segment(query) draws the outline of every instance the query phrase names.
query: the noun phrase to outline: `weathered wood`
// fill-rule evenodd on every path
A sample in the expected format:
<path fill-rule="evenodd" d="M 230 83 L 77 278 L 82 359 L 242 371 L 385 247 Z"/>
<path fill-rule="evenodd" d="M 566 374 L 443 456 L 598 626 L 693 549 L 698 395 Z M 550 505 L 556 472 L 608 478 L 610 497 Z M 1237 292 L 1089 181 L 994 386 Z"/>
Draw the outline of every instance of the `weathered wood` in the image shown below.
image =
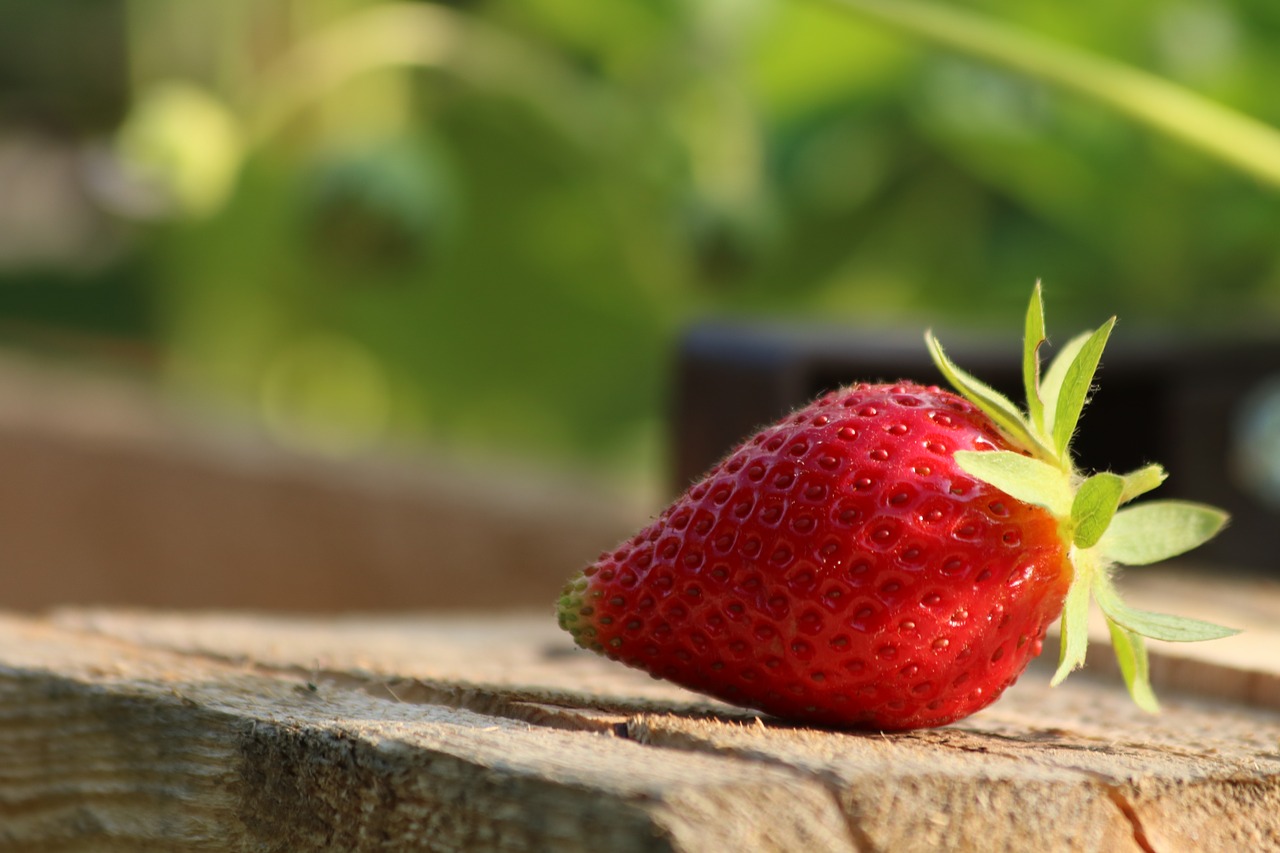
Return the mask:
<path fill-rule="evenodd" d="M 391 695 L 259 672 L 254 668 L 140 647 L 23 620 L 5 618 L 0 625 L 5 664 L 0 675 L 0 848 L 15 850 L 549 850 L 851 850 L 843 814 L 826 786 L 798 772 L 706 754 L 651 749 L 628 739 L 584 731 L 571 732 L 445 706 L 404 702 Z"/>
<path fill-rule="evenodd" d="M 1158 649 L 1154 670 L 1166 711 L 1156 718 L 1138 711 L 1101 666 L 1049 689 L 1047 662 L 1036 666 L 994 707 L 945 729 L 890 736 L 798 728 L 719 704 L 573 649 L 548 614 L 317 619 L 67 610 L 42 618 L 0 618 L 0 850 L 333 850 L 422 849 L 1000 851 L 1222 851 L 1280 849 L 1280 635 L 1276 589 L 1264 583 L 1230 584 L 1213 592 L 1189 576 L 1167 584 L 1176 609 L 1245 626 L 1249 640 Z M 1130 594 L 1139 605 L 1159 606 L 1159 594 L 1136 578 Z"/>

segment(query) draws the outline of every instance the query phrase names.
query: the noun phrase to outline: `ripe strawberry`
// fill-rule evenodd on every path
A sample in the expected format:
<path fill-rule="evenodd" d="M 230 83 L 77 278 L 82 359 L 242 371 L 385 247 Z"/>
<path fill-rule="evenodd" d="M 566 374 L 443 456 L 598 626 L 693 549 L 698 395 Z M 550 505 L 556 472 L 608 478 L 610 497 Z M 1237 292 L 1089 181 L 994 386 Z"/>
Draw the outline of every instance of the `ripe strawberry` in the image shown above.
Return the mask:
<path fill-rule="evenodd" d="M 1118 511 L 1118 506 L 1162 483 L 1164 472 L 1152 465 L 1124 477 L 1104 472 L 1085 479 L 1073 466 L 1068 446 L 1113 321 L 1067 344 L 1041 380 L 1038 350 L 1043 340 L 1043 312 L 1038 285 L 1028 315 L 1024 367 L 1029 405 L 1026 413 L 952 364 L 931 335 L 926 338 L 936 364 L 963 396 L 917 384 L 859 385 L 830 393 L 743 443 L 636 536 L 597 560 L 566 586 L 558 604 L 560 623 L 580 645 L 689 688 L 788 718 L 829 725 L 897 730 L 948 724 L 997 700 L 1040 651 L 1048 624 L 1063 613 L 1063 657 L 1054 684 L 1083 661 L 1090 593 L 1107 617 L 1126 681 L 1137 703 L 1154 711 L 1143 636 L 1177 640 L 1208 639 L 1233 632 L 1201 622 L 1135 610 L 1120 602 L 1111 579 L 1114 563 L 1143 564 L 1181 553 L 1213 536 L 1226 515 L 1195 503 L 1154 502 Z"/>

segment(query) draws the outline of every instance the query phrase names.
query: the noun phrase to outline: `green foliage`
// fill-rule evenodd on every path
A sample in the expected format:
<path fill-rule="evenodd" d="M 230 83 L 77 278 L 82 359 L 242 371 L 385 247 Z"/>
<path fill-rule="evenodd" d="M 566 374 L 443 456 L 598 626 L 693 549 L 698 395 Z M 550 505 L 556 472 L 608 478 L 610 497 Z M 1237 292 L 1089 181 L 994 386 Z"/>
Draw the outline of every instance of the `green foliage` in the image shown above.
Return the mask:
<path fill-rule="evenodd" d="M 174 203 L 160 220 L 140 225 L 129 253 L 100 279 L 114 282 L 127 267 L 148 295 L 127 327 L 145 329 L 176 383 L 259 412 L 292 405 L 319 418 L 363 398 L 370 411 L 351 443 L 394 435 L 480 453 L 544 455 L 612 472 L 656 472 L 669 352 L 682 323 L 707 312 L 820 318 L 851 324 L 960 322 L 1003 330 L 1021 311 L 1027 283 L 1043 277 L 1068 321 L 1092 319 L 1101 303 L 1140 324 L 1221 324 L 1280 315 L 1280 193 L 1193 131 L 1223 139 L 1242 113 L 1274 126 L 1280 118 L 1271 83 L 1280 73 L 1280 21 L 1269 3 L 960 2 L 911 3 L 744 0 L 690 4 L 664 0 L 494 0 L 484 3 L 240 0 L 210 5 L 141 2 L 125 6 L 132 109 L 119 128 L 120 154 L 168 186 Z M 1081 404 L 1089 386 L 1069 371 L 1083 339 L 1047 368 L 1030 422 L 1033 443 L 1061 450 L 1075 425 L 1054 412 Z M 171 92 L 192 112 L 218 120 L 226 144 L 187 140 Z M 335 375 L 368 376 L 377 393 L 354 396 L 311 379 L 333 358 Z M 29 313 L 16 288 L 0 287 L 0 317 L 58 323 Z M 1139 80 L 1142 92 L 1176 93 L 1158 104 L 1110 82 Z M 30 274 L 0 267 L 7 284 Z"/>

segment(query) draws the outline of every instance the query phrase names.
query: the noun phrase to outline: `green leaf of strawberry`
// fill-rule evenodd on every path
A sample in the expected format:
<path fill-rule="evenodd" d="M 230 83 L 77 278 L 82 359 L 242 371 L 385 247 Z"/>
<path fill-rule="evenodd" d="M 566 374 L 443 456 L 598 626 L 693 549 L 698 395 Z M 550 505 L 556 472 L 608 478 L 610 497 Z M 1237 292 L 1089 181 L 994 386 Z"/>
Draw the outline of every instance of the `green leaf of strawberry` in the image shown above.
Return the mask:
<path fill-rule="evenodd" d="M 1172 642 L 1196 642 L 1222 638 L 1236 634 L 1236 630 L 1199 620 L 1131 608 L 1120 599 L 1113 586 L 1108 579 L 1096 581 L 1094 587 L 1094 596 L 1103 612 L 1110 621 L 1133 633 L 1149 638 Z"/>
<path fill-rule="evenodd" d="M 998 488 L 1018 500 L 1046 508 L 1057 517 L 1064 518 L 1071 514 L 1074 496 L 1068 479 L 1061 470 L 1038 459 L 1011 451 L 992 451 L 988 452 L 958 451 L 955 455 L 956 464 L 965 472 Z"/>
<path fill-rule="evenodd" d="M 926 343 L 935 364 L 951 384 L 965 397 L 982 411 L 1018 445 L 1035 447 L 1046 456 L 1048 451 L 1027 425 L 1023 416 L 1014 403 L 1002 394 L 955 365 L 946 355 L 937 339 L 930 332 L 926 334 Z"/>
<path fill-rule="evenodd" d="M 1028 415 L 1033 434 L 1044 435 L 1044 406 L 1040 392 L 1040 373 L 1039 350 L 1046 341 L 1046 333 L 1041 285 L 1037 280 L 1026 316 L 1024 338 L 1023 371 L 1024 389 L 1028 406 Z"/>
<path fill-rule="evenodd" d="M 840 726 L 903 729 L 947 724 L 994 702 L 1040 651 L 1047 626 L 1060 617 L 1062 642 L 1055 685 L 1086 660 L 1090 601 L 1096 599 L 1107 621 L 1122 674 L 1136 703 L 1154 712 L 1145 637 L 1186 642 L 1227 636 L 1232 629 L 1129 607 L 1119 597 L 1112 578 L 1117 564 L 1142 565 L 1182 553 L 1212 537 L 1226 522 L 1225 513 L 1197 504 L 1169 501 L 1124 506 L 1163 483 L 1165 470 L 1154 464 L 1124 475 L 1079 472 L 1069 450 L 1115 319 L 1063 346 L 1042 376 L 1039 352 L 1046 336 L 1042 296 L 1038 284 L 1026 315 L 1022 370 L 1027 411 L 952 363 L 933 334 L 926 334 L 927 351 L 958 394 L 910 383 L 853 386 L 831 392 L 745 441 L 635 536 L 601 556 L 567 584 L 558 603 L 559 621 L 581 646 L 696 690 L 793 719 Z"/>
<path fill-rule="evenodd" d="M 1090 579 L 1098 574 L 1100 567 L 1087 552 L 1077 553 L 1073 560 L 1075 575 L 1065 598 L 1060 627 L 1060 650 L 1059 665 L 1050 683 L 1056 687 L 1074 670 L 1083 666 L 1086 658 L 1088 639 L 1088 616 L 1091 592 Z"/>
<path fill-rule="evenodd" d="M 1081 349 L 1091 337 L 1091 333 L 1082 333 L 1064 344 L 1051 361 L 1040 384 L 1040 396 L 1044 422 L 1041 435 L 1052 436 L 1053 432 L 1052 427 L 1058 407 L 1058 402 L 1068 369 L 1074 363 Z"/>
<path fill-rule="evenodd" d="M 1073 543 L 1078 549 L 1087 549 L 1096 545 L 1108 528 L 1118 509 L 1124 488 L 1124 479 L 1108 472 L 1101 472 L 1086 479 L 1076 491 L 1071 507 L 1071 516 Z"/>
<path fill-rule="evenodd" d="M 1135 703 L 1144 710 L 1156 714 L 1159 710 L 1159 703 L 1150 685 L 1149 668 L 1149 660 L 1143 635 L 1126 629 L 1109 619 L 1107 623 L 1123 679 Z"/>
<path fill-rule="evenodd" d="M 1050 419 L 1052 426 L 1053 447 L 1060 459 L 1067 456 L 1069 444 L 1087 400 L 1102 353 L 1115 322 L 1114 316 L 1106 324 L 1084 340 L 1075 356 L 1066 368 Z"/>
<path fill-rule="evenodd" d="M 1064 345 L 1041 379 L 1039 375 L 1039 349 L 1045 336 L 1042 291 L 1037 283 L 1027 314 L 1023 372 L 1029 403 L 1020 424 L 1001 425 L 1007 435 L 1022 443 L 1022 462 L 1013 461 L 1018 453 L 990 454 L 957 453 L 957 464 L 969 473 L 1020 500 L 1048 508 L 1062 519 L 1064 506 L 1069 506 L 1062 534 L 1068 539 L 1074 576 L 1064 601 L 1061 625 L 1060 663 L 1051 683 L 1056 685 L 1085 661 L 1089 599 L 1096 599 L 1108 622 L 1125 682 L 1138 705 L 1153 711 L 1157 706 L 1150 686 L 1144 637 L 1185 642 L 1222 638 L 1237 631 L 1197 620 L 1138 610 L 1123 604 L 1110 577 L 1114 565 L 1145 565 L 1180 555 L 1210 540 L 1227 523 L 1227 513 L 1205 505 L 1176 501 L 1161 501 L 1120 509 L 1123 505 L 1159 486 L 1168 475 L 1155 463 L 1123 476 L 1104 471 L 1085 478 L 1077 471 L 1069 449 L 1115 321 L 1114 316 L 1094 332 L 1081 334 Z M 964 375 L 952 365 L 943 363 L 942 348 L 929 334 L 925 337 L 936 364 L 945 376 Z M 973 400 L 973 382 L 966 380 L 954 385 L 961 394 Z"/>
<path fill-rule="evenodd" d="M 1101 552 L 1116 563 L 1133 566 L 1153 564 L 1185 553 L 1212 539 L 1225 525 L 1228 519 L 1227 514 L 1215 508 L 1195 503 L 1176 501 L 1158 501 L 1132 507 L 1118 512 L 1099 542 Z"/>
<path fill-rule="evenodd" d="M 1128 474 L 1124 475 L 1124 486 L 1119 503 L 1124 504 L 1160 486 L 1168 476 L 1163 467 L 1157 464 L 1151 464 Z M 1221 519 L 1225 522 L 1225 516 Z"/>

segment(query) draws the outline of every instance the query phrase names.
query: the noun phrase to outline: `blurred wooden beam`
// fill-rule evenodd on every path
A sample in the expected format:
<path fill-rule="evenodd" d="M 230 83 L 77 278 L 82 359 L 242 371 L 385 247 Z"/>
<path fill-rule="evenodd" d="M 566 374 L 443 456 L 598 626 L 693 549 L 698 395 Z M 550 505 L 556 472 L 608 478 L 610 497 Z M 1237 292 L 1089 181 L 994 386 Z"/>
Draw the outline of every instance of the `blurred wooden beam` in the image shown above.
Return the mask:
<path fill-rule="evenodd" d="M 592 485 L 528 469 L 470 466 L 417 454 L 337 460 L 299 455 L 174 409 L 139 387 L 11 361 L 0 363 L 0 565 L 5 579 L 3 605 L 27 610 L 70 603 L 192 607 L 230 607 L 298 611 L 350 609 L 485 607 L 545 603 L 549 608 L 563 582 L 583 563 L 618 542 L 645 519 L 644 508 Z"/>

